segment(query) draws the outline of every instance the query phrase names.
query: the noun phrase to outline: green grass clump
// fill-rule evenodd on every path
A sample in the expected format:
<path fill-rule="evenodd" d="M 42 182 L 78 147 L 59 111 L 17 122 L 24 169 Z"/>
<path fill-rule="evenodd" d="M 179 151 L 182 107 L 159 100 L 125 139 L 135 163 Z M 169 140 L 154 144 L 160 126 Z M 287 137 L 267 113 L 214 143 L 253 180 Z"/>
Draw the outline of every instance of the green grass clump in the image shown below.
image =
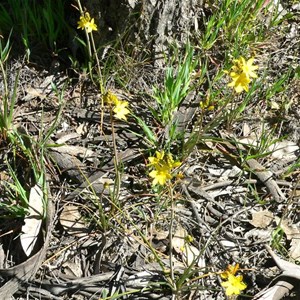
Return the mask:
<path fill-rule="evenodd" d="M 151 109 L 152 112 L 156 119 L 160 120 L 163 125 L 168 125 L 172 121 L 174 113 L 179 107 L 182 102 L 192 90 L 191 84 L 192 80 L 192 76 L 198 63 L 194 58 L 194 51 L 191 45 L 187 44 L 186 47 L 185 52 L 183 57 L 180 56 L 176 50 L 171 59 L 168 63 L 168 66 L 166 70 L 164 83 L 162 87 L 155 87 L 153 96 L 158 104 L 158 110 Z"/>
<path fill-rule="evenodd" d="M 55 1 L 49 0 L 43 1 L 21 0 L 9 0 L 1 2 L 0 6 L 0 26 L 2 35 L 6 36 L 12 29 L 13 35 L 16 39 L 21 37 L 25 50 L 30 53 L 36 48 L 39 49 L 43 48 L 56 53 L 62 45 L 60 43 L 65 41 L 69 35 L 69 26 L 66 20 L 65 12 L 65 5 L 66 1 Z"/>

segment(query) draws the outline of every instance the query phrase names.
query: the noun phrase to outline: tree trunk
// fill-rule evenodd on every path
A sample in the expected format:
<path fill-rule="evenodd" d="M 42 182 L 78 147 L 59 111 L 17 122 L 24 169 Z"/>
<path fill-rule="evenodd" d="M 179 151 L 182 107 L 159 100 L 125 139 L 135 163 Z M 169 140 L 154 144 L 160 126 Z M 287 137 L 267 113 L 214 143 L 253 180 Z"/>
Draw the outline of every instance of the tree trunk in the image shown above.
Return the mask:
<path fill-rule="evenodd" d="M 151 57 L 158 63 L 163 54 L 167 54 L 170 43 L 185 44 L 191 35 L 193 35 L 198 29 L 198 22 L 201 17 L 202 13 L 203 0 L 90 0 L 86 2 L 87 9 L 96 20 L 99 30 L 99 35 L 97 39 L 97 44 L 102 45 L 117 39 L 122 42 L 123 47 L 133 43 L 136 45 L 143 45 L 148 52 L 150 51 Z"/>

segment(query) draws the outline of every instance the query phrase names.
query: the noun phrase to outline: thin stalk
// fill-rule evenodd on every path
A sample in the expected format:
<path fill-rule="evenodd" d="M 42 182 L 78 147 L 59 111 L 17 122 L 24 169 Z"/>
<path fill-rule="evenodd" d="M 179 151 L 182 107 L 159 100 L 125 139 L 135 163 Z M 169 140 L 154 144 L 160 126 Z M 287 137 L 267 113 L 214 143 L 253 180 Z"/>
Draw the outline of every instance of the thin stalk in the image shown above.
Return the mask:
<path fill-rule="evenodd" d="M 116 176 L 114 188 L 114 200 L 117 199 L 118 199 L 120 190 L 120 180 L 119 163 L 117 153 L 116 139 L 114 127 L 114 123 L 112 114 L 112 110 L 110 110 L 110 114 L 112 131 L 113 150 L 114 152 L 114 166 L 116 174 Z"/>
<path fill-rule="evenodd" d="M 169 257 L 170 269 L 170 273 L 172 288 L 176 290 L 175 281 L 174 271 L 172 257 L 173 259 L 173 247 L 172 242 L 173 236 L 173 232 L 174 216 L 175 218 L 174 211 L 174 204 L 173 191 L 171 185 L 169 185 L 169 193 L 171 200 L 171 217 L 169 229 Z"/>
<path fill-rule="evenodd" d="M 93 50 L 95 54 L 95 56 L 97 67 L 98 74 L 99 78 L 100 90 L 101 95 L 103 96 L 105 92 L 105 89 L 103 85 L 103 80 L 100 63 L 97 52 L 93 36 L 92 32 L 91 34 L 91 38 Z M 102 134 L 103 132 L 103 128 L 104 110 L 104 104 L 103 97 L 101 97 L 101 111 L 100 126 L 100 130 Z"/>
<path fill-rule="evenodd" d="M 103 84 L 103 79 L 101 70 L 100 63 L 94 41 L 93 35 L 91 32 L 91 37 L 93 52 L 94 52 L 97 65 L 98 77 L 99 75 L 100 91 L 102 95 L 103 95 L 105 91 Z M 103 100 L 102 101 L 103 103 Z"/>

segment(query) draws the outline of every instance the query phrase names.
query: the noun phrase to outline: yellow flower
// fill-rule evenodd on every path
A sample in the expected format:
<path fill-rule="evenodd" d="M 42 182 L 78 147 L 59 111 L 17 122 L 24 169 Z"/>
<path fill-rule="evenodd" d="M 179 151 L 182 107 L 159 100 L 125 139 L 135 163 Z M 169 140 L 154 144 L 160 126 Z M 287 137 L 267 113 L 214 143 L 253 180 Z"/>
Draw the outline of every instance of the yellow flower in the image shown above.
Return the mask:
<path fill-rule="evenodd" d="M 153 167 L 164 165 L 168 166 L 170 169 L 175 168 L 181 165 L 181 163 L 177 161 L 174 161 L 174 160 L 171 153 L 168 153 L 166 156 L 164 150 L 160 151 L 162 152 L 156 151 L 156 157 L 150 157 L 148 158 L 149 162 L 148 166 L 155 166 Z"/>
<path fill-rule="evenodd" d="M 236 265 L 228 265 L 227 269 L 221 274 L 221 277 L 225 280 L 226 278 L 226 281 L 222 282 L 221 284 L 226 290 L 226 295 L 228 296 L 235 295 L 239 295 L 242 290 L 246 289 L 246 284 L 242 281 L 243 279 L 242 275 L 236 276 L 235 275 L 239 269 L 239 264 L 234 264 Z"/>
<path fill-rule="evenodd" d="M 200 108 L 204 111 L 205 109 L 209 111 L 215 110 L 214 109 L 214 105 L 215 104 L 211 103 L 210 98 L 208 95 L 204 101 L 200 101 Z"/>
<path fill-rule="evenodd" d="M 182 163 L 178 161 L 174 161 L 172 155 L 169 153 L 167 156 L 167 163 L 170 168 L 175 168 L 180 166 L 181 164 Z"/>
<path fill-rule="evenodd" d="M 90 33 L 94 30 L 95 31 L 97 31 L 97 26 L 94 22 L 94 18 L 92 18 L 91 20 L 90 15 L 87 11 L 85 14 L 81 16 L 79 22 L 78 20 L 78 25 L 77 29 L 82 29 L 82 30 L 86 29 L 88 33 Z"/>
<path fill-rule="evenodd" d="M 148 166 L 149 166 L 153 165 L 151 166 L 159 165 L 160 162 L 163 161 L 165 154 L 164 150 L 160 151 L 162 152 L 156 151 L 156 157 L 150 157 L 148 158 L 149 162 Z"/>
<path fill-rule="evenodd" d="M 236 273 L 239 269 L 239 264 L 235 264 L 234 266 L 232 265 L 228 265 L 226 270 L 221 274 L 221 276 L 223 279 L 227 279 L 229 274 L 235 275 Z"/>
<path fill-rule="evenodd" d="M 156 151 L 156 156 L 149 157 L 149 162 L 148 166 L 150 166 L 154 168 L 155 169 L 151 171 L 149 175 L 153 180 L 153 185 L 158 185 L 156 184 L 164 185 L 167 181 L 168 180 L 172 178 L 171 172 L 173 168 L 175 168 L 181 165 L 181 163 L 177 161 L 174 161 L 174 160 L 171 153 L 165 154 L 164 150 L 160 151 L 162 152 Z"/>
<path fill-rule="evenodd" d="M 229 87 L 233 87 L 237 93 L 241 93 L 244 89 L 247 93 L 249 90 L 249 83 L 251 82 L 251 78 L 257 78 L 257 74 L 253 71 L 259 68 L 257 66 L 253 66 L 254 58 L 250 58 L 247 62 L 243 57 L 239 57 L 241 58 L 233 60 L 234 64 L 231 69 L 232 70 L 231 72 L 225 71 L 225 73 L 229 73 L 229 74 L 233 81 L 228 84 Z"/>
<path fill-rule="evenodd" d="M 185 241 L 188 243 L 192 243 L 194 240 L 194 238 L 190 235 L 188 235 L 185 237 Z"/>
<path fill-rule="evenodd" d="M 231 72 L 230 75 L 231 76 L 233 81 L 227 85 L 230 87 L 233 87 L 237 93 L 241 93 L 244 89 L 247 93 L 249 90 L 249 86 L 250 80 L 246 75 L 245 73 L 240 73 L 240 74 L 233 72 Z"/>
<path fill-rule="evenodd" d="M 103 97 L 103 101 L 110 105 L 113 110 L 113 111 L 115 114 L 114 116 L 117 118 L 121 120 L 125 120 L 126 122 L 127 118 L 126 115 L 130 113 L 130 111 L 127 107 L 129 102 L 120 100 L 119 99 L 115 94 L 110 91 L 108 91 Z"/>
<path fill-rule="evenodd" d="M 128 103 L 127 101 L 118 101 L 117 103 L 116 101 L 115 108 L 114 107 L 113 111 L 115 114 L 115 116 L 117 119 L 124 120 L 126 121 L 127 119 L 126 115 L 131 112 L 127 109 Z"/>
<path fill-rule="evenodd" d="M 235 276 L 232 274 L 228 273 L 228 280 L 221 283 L 221 284 L 226 290 L 225 292 L 227 296 L 235 295 L 239 295 L 242 290 L 246 289 L 247 285 L 241 280 L 243 280 L 243 276 L 241 275 Z"/>
<path fill-rule="evenodd" d="M 180 172 L 176 174 L 176 178 L 177 180 L 181 180 L 185 177 L 183 173 L 181 172 Z"/>
<path fill-rule="evenodd" d="M 103 97 L 104 102 L 105 102 L 111 105 L 117 105 L 118 101 L 119 103 L 120 101 L 116 95 L 110 91 L 108 91 Z"/>
<path fill-rule="evenodd" d="M 170 169 L 167 165 L 164 165 L 160 166 L 156 166 L 156 169 L 150 172 L 149 175 L 152 179 L 153 177 L 153 185 L 158 185 L 156 184 L 165 185 L 166 181 L 172 178 L 171 174 L 170 173 Z"/>
<path fill-rule="evenodd" d="M 233 61 L 237 64 L 232 68 L 235 68 L 242 72 L 249 78 L 257 78 L 257 74 L 253 71 L 258 69 L 258 66 L 253 66 L 254 58 L 255 57 L 250 58 L 246 63 L 245 58 L 241 57 L 238 59 Z"/>

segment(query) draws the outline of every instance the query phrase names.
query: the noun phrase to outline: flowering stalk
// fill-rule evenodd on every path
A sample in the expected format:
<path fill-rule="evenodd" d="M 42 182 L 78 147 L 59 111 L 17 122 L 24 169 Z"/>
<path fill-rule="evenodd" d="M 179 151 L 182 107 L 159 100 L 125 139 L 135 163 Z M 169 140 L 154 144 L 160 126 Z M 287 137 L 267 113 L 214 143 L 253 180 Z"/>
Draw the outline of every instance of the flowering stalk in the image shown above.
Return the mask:
<path fill-rule="evenodd" d="M 80 29 L 85 30 L 86 38 L 87 40 L 88 52 L 90 60 L 92 59 L 92 49 L 95 56 L 96 62 L 99 79 L 100 91 L 102 95 L 103 95 L 105 91 L 104 87 L 103 80 L 100 63 L 97 53 L 97 51 L 93 35 L 93 31 L 97 31 L 97 26 L 94 21 L 94 18 L 91 18 L 89 13 L 87 12 L 84 13 L 81 4 L 80 0 L 77 0 L 78 7 L 81 15 L 80 19 L 78 22 L 78 27 L 76 28 Z M 101 106 L 102 110 L 100 124 L 100 129 L 102 133 L 103 129 L 102 131 L 103 122 L 103 109 L 104 105 L 103 98 L 101 98 Z"/>
<path fill-rule="evenodd" d="M 80 0 L 77 0 L 78 7 L 81 15 L 80 20 L 78 23 L 78 30 L 80 27 L 83 31 L 86 27 L 84 23 L 82 22 L 87 20 L 85 18 L 84 20 L 84 15 Z M 88 32 L 86 29 L 85 31 L 87 42 L 89 58 L 93 57 L 92 56 L 91 46 Z"/>
<path fill-rule="evenodd" d="M 76 28 L 80 29 L 85 30 L 87 40 L 89 57 L 92 58 L 92 49 L 95 56 L 98 73 L 100 80 L 100 91 L 102 95 L 104 92 L 103 82 L 102 78 L 102 74 L 99 60 L 96 49 L 93 35 L 93 31 L 97 31 L 97 26 L 94 21 L 94 18 L 91 18 L 89 13 L 87 12 L 83 13 L 82 7 L 80 1 L 80 0 L 77 1 L 81 15 L 80 19 L 78 22 L 78 27 Z"/>

